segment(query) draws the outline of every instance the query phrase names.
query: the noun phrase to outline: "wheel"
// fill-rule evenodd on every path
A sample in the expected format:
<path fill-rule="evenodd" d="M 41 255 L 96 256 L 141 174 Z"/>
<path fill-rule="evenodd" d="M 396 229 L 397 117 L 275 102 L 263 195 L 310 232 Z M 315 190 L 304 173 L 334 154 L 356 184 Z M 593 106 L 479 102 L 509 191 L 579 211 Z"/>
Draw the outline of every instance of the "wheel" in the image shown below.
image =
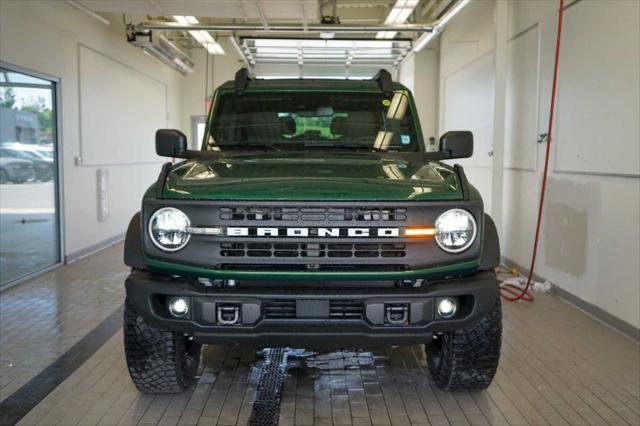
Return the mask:
<path fill-rule="evenodd" d="M 0 183 L 3 184 L 9 183 L 10 181 L 9 177 L 7 173 L 4 169 L 0 169 Z"/>
<path fill-rule="evenodd" d="M 201 344 L 197 344 L 182 333 L 161 330 L 148 325 L 126 299 L 124 315 L 124 345 L 126 362 L 131 379 L 139 390 L 146 393 L 176 393 L 184 390 L 194 381 L 200 360 Z"/>
<path fill-rule="evenodd" d="M 485 389 L 489 386 L 496 372 L 500 355 L 502 328 L 501 302 L 499 296 L 492 309 L 471 328 L 444 333 L 425 346 L 428 366 L 432 378 L 439 388 L 446 390 L 474 391 Z"/>

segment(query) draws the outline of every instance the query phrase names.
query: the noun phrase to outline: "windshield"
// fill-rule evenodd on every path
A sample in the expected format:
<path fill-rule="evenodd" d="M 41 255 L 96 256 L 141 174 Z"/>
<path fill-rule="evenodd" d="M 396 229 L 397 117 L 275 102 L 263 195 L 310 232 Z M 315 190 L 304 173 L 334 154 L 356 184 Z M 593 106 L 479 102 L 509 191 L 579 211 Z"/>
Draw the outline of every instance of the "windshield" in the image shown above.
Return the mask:
<path fill-rule="evenodd" d="M 241 94 L 229 93 L 222 94 L 208 129 L 207 150 L 218 151 L 229 149 L 309 150 L 313 148 L 405 152 L 421 151 L 407 91 L 396 91 L 390 96 L 380 93 L 342 92 L 306 92 L 255 93 L 247 92 Z"/>

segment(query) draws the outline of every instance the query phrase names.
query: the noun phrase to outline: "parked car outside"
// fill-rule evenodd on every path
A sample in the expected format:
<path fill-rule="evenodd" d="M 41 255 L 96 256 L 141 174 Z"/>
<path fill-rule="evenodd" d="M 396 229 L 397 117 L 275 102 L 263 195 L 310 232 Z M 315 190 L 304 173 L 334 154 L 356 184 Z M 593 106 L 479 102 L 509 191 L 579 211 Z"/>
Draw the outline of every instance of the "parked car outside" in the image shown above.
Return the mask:
<path fill-rule="evenodd" d="M 55 169 L 53 156 L 48 156 L 45 151 L 26 144 L 16 143 L 5 144 L 4 143 L 0 149 L 0 155 L 4 157 L 26 160 L 32 162 L 32 167 L 35 173 L 35 179 L 42 181 L 49 181 L 53 179 Z"/>
<path fill-rule="evenodd" d="M 15 183 L 20 184 L 35 179 L 35 172 L 31 161 L 10 157 L 6 157 L 0 153 L 0 184 Z"/>

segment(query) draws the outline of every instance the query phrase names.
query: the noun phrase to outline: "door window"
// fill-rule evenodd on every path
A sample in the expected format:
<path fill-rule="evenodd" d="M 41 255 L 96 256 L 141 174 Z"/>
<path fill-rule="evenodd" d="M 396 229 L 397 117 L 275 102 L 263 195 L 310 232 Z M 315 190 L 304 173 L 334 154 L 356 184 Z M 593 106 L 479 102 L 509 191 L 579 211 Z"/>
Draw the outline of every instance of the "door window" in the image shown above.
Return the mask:
<path fill-rule="evenodd" d="M 7 284 L 56 264 L 61 261 L 57 192 L 58 180 L 57 171 L 56 86 L 55 82 L 0 67 L 0 286 Z"/>

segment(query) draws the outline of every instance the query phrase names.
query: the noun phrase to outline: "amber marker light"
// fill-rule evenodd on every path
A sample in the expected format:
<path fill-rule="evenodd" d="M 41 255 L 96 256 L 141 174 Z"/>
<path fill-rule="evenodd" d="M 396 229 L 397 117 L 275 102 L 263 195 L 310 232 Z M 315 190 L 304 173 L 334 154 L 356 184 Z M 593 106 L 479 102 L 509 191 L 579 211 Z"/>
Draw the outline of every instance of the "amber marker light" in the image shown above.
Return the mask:
<path fill-rule="evenodd" d="M 410 227 L 405 229 L 405 237 L 433 237 L 436 232 L 435 228 L 425 227 Z"/>

